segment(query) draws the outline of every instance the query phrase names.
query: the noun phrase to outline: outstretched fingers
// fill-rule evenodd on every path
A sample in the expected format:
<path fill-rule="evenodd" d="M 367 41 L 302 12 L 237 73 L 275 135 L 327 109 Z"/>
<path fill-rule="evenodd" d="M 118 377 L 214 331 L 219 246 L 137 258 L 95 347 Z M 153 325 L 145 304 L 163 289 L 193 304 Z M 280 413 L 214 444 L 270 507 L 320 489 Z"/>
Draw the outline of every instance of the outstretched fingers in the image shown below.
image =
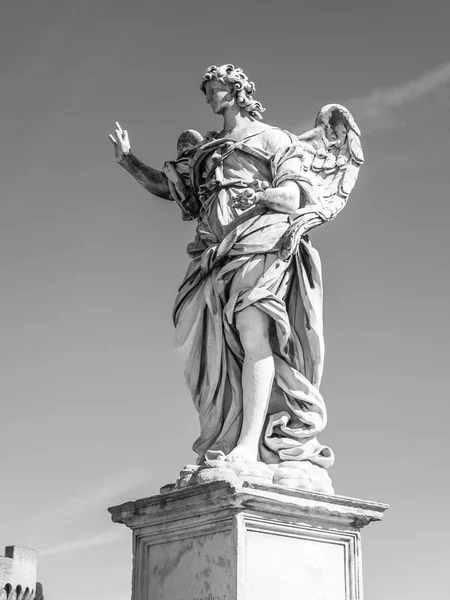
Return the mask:
<path fill-rule="evenodd" d="M 115 122 L 116 128 L 113 134 L 109 134 L 109 138 L 115 149 L 116 160 L 121 161 L 123 156 L 128 154 L 130 151 L 130 145 L 129 136 L 127 130 L 123 129 L 119 122 Z"/>

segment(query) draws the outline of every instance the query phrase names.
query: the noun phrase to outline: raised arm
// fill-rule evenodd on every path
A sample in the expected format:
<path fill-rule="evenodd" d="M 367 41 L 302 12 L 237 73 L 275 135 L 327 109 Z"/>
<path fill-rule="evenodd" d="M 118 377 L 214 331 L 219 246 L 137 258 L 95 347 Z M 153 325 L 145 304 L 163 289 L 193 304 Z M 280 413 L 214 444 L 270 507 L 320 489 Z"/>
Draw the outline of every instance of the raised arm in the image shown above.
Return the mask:
<path fill-rule="evenodd" d="M 118 164 L 126 170 L 149 192 L 161 198 L 168 200 L 173 200 L 170 193 L 168 181 L 166 176 L 163 172 L 146 165 L 137 158 L 131 151 L 131 147 L 127 130 L 122 129 L 119 123 L 116 123 L 115 135 L 110 134 L 109 137 L 115 149 L 115 158 Z"/>

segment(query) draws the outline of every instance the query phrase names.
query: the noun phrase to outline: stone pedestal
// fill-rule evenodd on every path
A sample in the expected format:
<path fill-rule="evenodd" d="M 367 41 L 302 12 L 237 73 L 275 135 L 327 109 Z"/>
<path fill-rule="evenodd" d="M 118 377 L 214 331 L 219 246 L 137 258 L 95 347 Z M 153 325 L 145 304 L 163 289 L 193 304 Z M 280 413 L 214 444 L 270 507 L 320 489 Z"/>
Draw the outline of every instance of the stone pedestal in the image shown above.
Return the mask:
<path fill-rule="evenodd" d="M 363 600 L 360 537 L 360 529 L 372 521 L 381 520 L 387 505 L 336 496 L 250 484 L 236 487 L 226 482 L 215 482 L 183 489 L 123 504 L 109 509 L 114 522 L 125 524 L 133 530 L 133 571 L 132 600 Z"/>

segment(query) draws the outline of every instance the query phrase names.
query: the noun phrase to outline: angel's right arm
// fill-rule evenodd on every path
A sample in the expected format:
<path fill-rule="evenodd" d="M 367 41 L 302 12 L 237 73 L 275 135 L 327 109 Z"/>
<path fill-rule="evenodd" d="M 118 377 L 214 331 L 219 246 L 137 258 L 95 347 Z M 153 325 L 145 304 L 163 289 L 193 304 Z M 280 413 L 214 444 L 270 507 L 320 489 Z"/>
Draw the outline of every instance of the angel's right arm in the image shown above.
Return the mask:
<path fill-rule="evenodd" d="M 135 156 L 131 151 L 122 156 L 118 163 L 126 170 L 149 192 L 161 198 L 172 201 L 173 199 L 170 193 L 168 181 L 167 177 L 163 172 L 146 165 Z"/>

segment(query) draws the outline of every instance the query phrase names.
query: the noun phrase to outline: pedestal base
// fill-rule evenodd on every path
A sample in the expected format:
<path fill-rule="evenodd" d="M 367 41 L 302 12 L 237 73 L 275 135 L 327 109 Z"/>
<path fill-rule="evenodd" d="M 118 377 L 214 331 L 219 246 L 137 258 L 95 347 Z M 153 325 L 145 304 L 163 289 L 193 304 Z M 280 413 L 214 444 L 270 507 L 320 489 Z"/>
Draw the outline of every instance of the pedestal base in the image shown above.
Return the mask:
<path fill-rule="evenodd" d="M 171 492 L 110 508 L 113 521 L 125 524 L 133 530 L 133 600 L 275 600 L 279 598 L 302 600 L 363 600 L 360 542 L 360 529 L 372 521 L 381 520 L 387 505 L 336 496 L 248 484 L 236 487 L 227 482 L 214 482 Z"/>

